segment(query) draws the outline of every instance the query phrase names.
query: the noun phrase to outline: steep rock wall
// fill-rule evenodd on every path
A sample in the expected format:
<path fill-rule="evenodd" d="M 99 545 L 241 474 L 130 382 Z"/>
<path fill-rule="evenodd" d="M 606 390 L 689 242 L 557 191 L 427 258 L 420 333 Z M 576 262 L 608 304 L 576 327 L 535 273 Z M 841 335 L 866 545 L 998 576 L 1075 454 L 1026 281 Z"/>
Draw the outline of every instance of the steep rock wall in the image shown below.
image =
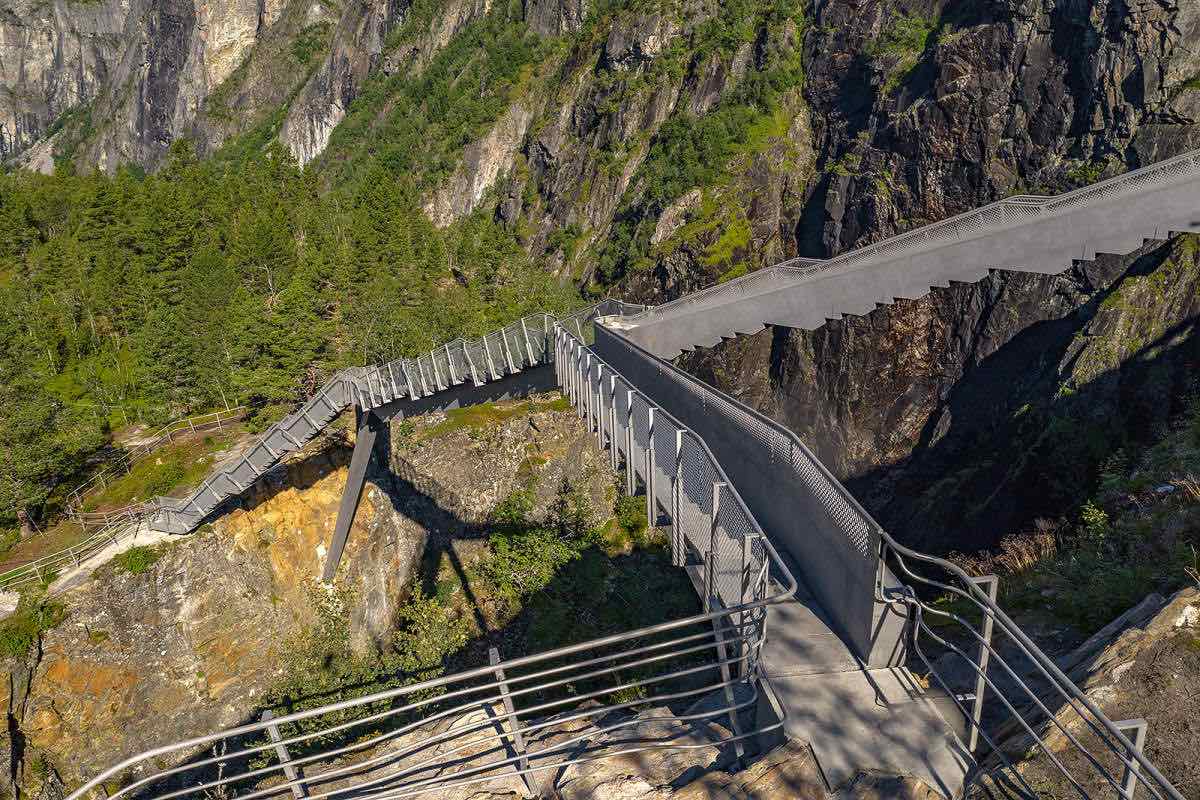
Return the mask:
<path fill-rule="evenodd" d="M 168 544 L 147 570 L 135 575 L 113 564 L 101 568 L 91 581 L 57 599 L 65 605 L 66 621 L 44 633 L 35 652 L 23 663 L 7 663 L 5 706 L 11 716 L 8 746 L 16 779 L 26 785 L 38 783 L 37 764 L 45 764 L 68 784 L 134 752 L 249 720 L 261 696 L 282 670 L 281 647 L 312 620 L 311 593 L 322 591 L 317 585 L 345 481 L 349 450 L 336 447 L 311 453 L 254 484 L 240 506 L 192 536 Z M 399 512 L 389 477 L 377 476 L 367 487 L 353 526 L 337 585 L 353 588 L 352 637 L 364 651 L 390 636 L 397 608 L 423 551 L 426 533 L 423 523 Z"/>
<path fill-rule="evenodd" d="M 1057 276 L 997 272 L 979 283 L 935 290 L 923 298 L 883 307 L 869 315 L 832 321 L 814 332 L 775 328 L 681 357 L 682 366 L 796 430 L 891 532 L 916 545 L 937 550 L 983 548 L 1041 515 L 1056 515 L 1091 489 L 1099 463 L 1128 442 L 1142 440 L 1181 409 L 1192 381 L 1199 342 L 1195 335 L 1196 238 L 1186 235 L 1127 258 L 1106 257 Z"/>

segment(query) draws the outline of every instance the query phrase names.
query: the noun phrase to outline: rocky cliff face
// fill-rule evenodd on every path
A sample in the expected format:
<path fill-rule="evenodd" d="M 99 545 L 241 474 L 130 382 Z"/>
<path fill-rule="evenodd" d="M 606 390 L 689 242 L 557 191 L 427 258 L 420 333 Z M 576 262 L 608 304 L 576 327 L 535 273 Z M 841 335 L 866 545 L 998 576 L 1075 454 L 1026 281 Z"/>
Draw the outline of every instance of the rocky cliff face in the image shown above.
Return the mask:
<path fill-rule="evenodd" d="M 311 452 L 254 485 L 239 507 L 193 536 L 163 546 L 156 561 L 136 575 L 115 562 L 99 569 L 91 581 L 57 599 L 65 606 L 66 620 L 46 632 L 27 660 L 7 664 L 3 698 L 10 721 L 5 776 L 30 788 L 52 772 L 68 783 L 135 752 L 166 742 L 247 721 L 281 668 L 280 648 L 312 619 L 312 601 L 344 485 L 349 452 L 343 446 Z M 396 609 L 422 553 L 426 532 L 422 522 L 398 512 L 390 479 L 376 477 L 367 488 L 353 527 L 337 585 L 353 588 L 352 639 L 365 651 L 392 634 Z"/>
<path fill-rule="evenodd" d="M 6 5 L 0 18 L 0 40 L 5 51 L 0 58 L 0 156 L 9 159 L 42 138 L 53 135 L 58 153 L 76 156 L 84 164 L 110 170 L 123 162 L 151 166 L 160 160 L 172 141 L 190 131 L 205 100 L 235 72 L 283 14 L 282 0 L 235 0 L 214 4 L 175 0 L 79 3 L 60 1 L 50 3 L 20 2 Z M 40 148 L 35 165 L 44 167 L 47 148 Z"/>
<path fill-rule="evenodd" d="M 898 302 L 867 315 L 833 321 L 813 332 L 776 328 L 682 357 L 683 366 L 796 430 L 847 483 L 886 527 L 916 545 L 940 550 L 985 547 L 1040 515 L 1057 515 L 1090 489 L 1098 466 L 1120 447 L 1147 439 L 1183 407 L 1192 381 L 1197 350 L 1193 286 L 1197 276 L 1196 241 L 1191 236 L 1149 245 L 1129 258 L 1104 257 L 1057 276 L 997 272 L 982 282 L 935 290 L 919 300 Z"/>

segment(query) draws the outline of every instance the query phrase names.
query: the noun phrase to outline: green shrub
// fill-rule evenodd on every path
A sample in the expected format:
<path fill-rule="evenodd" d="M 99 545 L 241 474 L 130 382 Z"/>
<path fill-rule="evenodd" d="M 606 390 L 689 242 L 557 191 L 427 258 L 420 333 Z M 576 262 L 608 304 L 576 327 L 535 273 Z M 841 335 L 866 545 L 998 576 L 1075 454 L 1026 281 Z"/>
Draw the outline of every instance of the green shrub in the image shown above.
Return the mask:
<path fill-rule="evenodd" d="M 164 464 L 160 470 L 148 478 L 144 486 L 147 496 L 164 495 L 176 488 L 185 476 L 185 467 L 177 461 L 171 461 Z"/>
<path fill-rule="evenodd" d="M 578 557 L 580 550 L 576 543 L 550 528 L 538 527 L 519 532 L 495 533 L 490 537 L 491 557 L 485 566 L 485 572 L 500 594 L 513 601 L 546 587 L 561 567 Z"/>
<path fill-rule="evenodd" d="M 15 612 L 0 622 L 0 657 L 11 658 L 23 658 L 39 639 L 42 633 L 56 626 L 66 618 L 65 608 L 59 603 L 27 595 L 23 596 Z"/>
<path fill-rule="evenodd" d="M 621 495 L 616 502 L 615 516 L 621 527 L 630 534 L 638 534 L 647 528 L 647 522 L 645 498 L 627 495 Z"/>
<path fill-rule="evenodd" d="M 112 562 L 117 567 L 135 575 L 141 574 L 148 570 L 153 563 L 159 559 L 161 552 L 156 548 L 145 546 L 135 546 L 113 557 Z"/>
<path fill-rule="evenodd" d="M 1087 501 L 1080 510 L 1080 518 L 1085 534 L 1092 540 L 1101 542 L 1107 538 L 1111 528 L 1108 513 L 1091 501 Z"/>
<path fill-rule="evenodd" d="M 936 41 L 938 23 L 935 19 L 918 16 L 900 15 L 895 17 L 890 25 L 883 33 L 870 50 L 873 56 L 896 58 L 896 62 L 889 71 L 882 88 L 885 94 L 890 94 L 912 71 L 927 48 Z"/>

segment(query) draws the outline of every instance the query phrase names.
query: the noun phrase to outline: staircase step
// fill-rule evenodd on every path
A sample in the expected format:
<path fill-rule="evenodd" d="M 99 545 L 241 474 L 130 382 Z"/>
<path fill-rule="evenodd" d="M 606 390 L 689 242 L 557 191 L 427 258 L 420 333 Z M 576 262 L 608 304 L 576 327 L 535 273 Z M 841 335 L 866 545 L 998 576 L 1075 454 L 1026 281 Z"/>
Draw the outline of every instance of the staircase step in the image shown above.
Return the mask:
<path fill-rule="evenodd" d="M 778 676 L 763 668 L 771 687 L 786 712 L 784 727 L 789 737 L 808 742 L 830 787 L 836 789 L 848 783 L 860 771 L 871 770 L 917 776 L 949 798 L 959 796 L 971 761 L 961 741 L 965 731 L 965 720 L 949 696 L 921 686 L 911 672 L 903 668 L 860 670 L 814 675 Z"/>

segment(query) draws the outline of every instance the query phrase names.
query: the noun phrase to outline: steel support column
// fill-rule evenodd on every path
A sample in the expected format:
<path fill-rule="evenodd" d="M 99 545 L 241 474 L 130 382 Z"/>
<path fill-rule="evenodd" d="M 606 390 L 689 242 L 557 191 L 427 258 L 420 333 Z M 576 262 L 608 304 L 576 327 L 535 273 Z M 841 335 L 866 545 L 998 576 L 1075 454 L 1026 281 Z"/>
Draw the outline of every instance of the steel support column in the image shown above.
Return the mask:
<path fill-rule="evenodd" d="M 356 438 L 336 523 L 321 581 L 328 583 L 333 580 L 347 541 L 350 529 L 360 501 L 366 474 L 378 434 L 386 422 L 372 411 L 359 414 Z"/>

